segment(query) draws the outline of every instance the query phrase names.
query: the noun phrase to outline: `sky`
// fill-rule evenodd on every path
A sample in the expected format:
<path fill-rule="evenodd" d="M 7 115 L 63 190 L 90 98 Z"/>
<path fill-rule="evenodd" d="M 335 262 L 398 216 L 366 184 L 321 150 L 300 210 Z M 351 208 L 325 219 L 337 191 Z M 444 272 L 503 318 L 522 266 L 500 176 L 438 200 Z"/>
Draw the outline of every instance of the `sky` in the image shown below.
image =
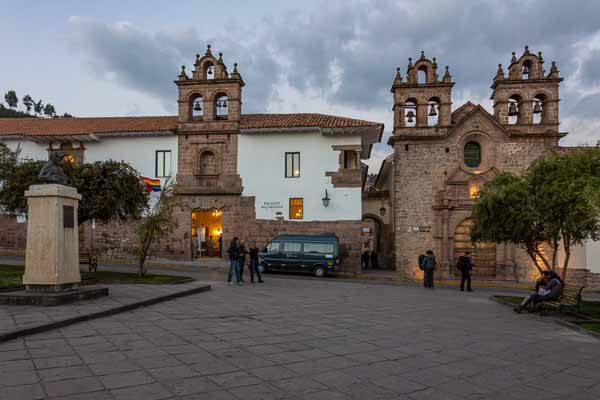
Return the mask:
<path fill-rule="evenodd" d="M 562 145 L 596 145 L 600 137 L 600 0 L 578 0 L 575 4 L 562 0 L 418 0 L 339 0 L 317 1 L 229 0 L 225 2 L 198 0 L 159 1 L 155 0 L 105 0 L 96 2 L 69 0 L 15 2 L 0 0 L 0 34 L 3 39 L 3 56 L 0 65 L 0 94 L 14 88 L 21 99 L 25 94 L 54 104 L 59 113 L 67 112 L 77 116 L 173 115 L 177 109 L 175 80 L 183 64 L 191 72 L 196 53 L 203 53 L 209 43 L 215 52 L 222 52 L 229 70 L 236 61 L 244 80 L 243 113 L 318 112 L 385 123 L 384 140 L 375 147 L 369 164 L 371 173 L 377 171 L 381 160 L 393 150 L 386 144 L 392 128 L 392 98 L 390 90 L 397 66 L 404 75 L 409 57 L 418 58 L 422 49 L 427 57 L 436 57 L 440 66 L 448 65 L 456 83 L 453 90 L 453 109 L 468 100 L 481 104 L 491 112 L 490 87 L 499 63 L 506 69 L 513 51 L 519 56 L 526 44 L 534 52 L 543 51 L 547 72 L 551 61 L 556 61 L 564 81 L 561 85 L 560 130 L 570 134 L 561 141 Z"/>

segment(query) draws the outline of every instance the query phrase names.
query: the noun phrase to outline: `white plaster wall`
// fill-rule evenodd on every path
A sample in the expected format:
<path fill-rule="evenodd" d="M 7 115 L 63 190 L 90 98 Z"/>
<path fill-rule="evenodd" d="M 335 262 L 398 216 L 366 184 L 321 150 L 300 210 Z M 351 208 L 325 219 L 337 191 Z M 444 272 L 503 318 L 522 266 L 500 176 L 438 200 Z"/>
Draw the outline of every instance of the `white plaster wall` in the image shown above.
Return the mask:
<path fill-rule="evenodd" d="M 276 219 L 276 211 L 281 211 L 286 221 L 289 216 L 289 198 L 303 197 L 304 210 L 303 221 L 361 220 L 361 188 L 334 188 L 325 172 L 339 170 L 339 151 L 332 150 L 332 145 L 360 145 L 361 141 L 360 137 L 326 137 L 316 133 L 264 134 L 241 134 L 239 139 L 238 172 L 242 179 L 243 187 L 243 196 L 256 196 L 256 219 Z M 300 178 L 285 178 L 285 152 L 300 152 Z M 265 202 L 281 202 L 282 208 L 276 209 L 262 207 Z M 331 200 L 329 207 L 325 208 L 321 200 L 324 196 L 326 188 Z"/>
<path fill-rule="evenodd" d="M 155 155 L 157 150 L 171 150 L 171 174 L 174 178 L 176 174 L 177 164 L 178 145 L 177 136 L 172 136 L 113 138 L 102 138 L 100 142 L 86 143 L 85 158 L 85 162 L 105 161 L 111 159 L 117 161 L 124 161 L 130 164 L 134 168 L 143 176 L 150 178 L 156 178 L 155 173 Z M 163 184 L 165 179 L 161 178 Z"/>
<path fill-rule="evenodd" d="M 587 268 L 592 272 L 596 273 L 600 273 L 600 241 L 588 241 L 586 244 L 586 250 Z"/>
<path fill-rule="evenodd" d="M 48 160 L 48 146 L 45 144 L 38 144 L 28 140 L 3 140 L 2 143 L 3 143 L 12 150 L 15 151 L 18 147 L 20 149 L 19 159 L 26 159 L 41 160 L 43 161 Z"/>

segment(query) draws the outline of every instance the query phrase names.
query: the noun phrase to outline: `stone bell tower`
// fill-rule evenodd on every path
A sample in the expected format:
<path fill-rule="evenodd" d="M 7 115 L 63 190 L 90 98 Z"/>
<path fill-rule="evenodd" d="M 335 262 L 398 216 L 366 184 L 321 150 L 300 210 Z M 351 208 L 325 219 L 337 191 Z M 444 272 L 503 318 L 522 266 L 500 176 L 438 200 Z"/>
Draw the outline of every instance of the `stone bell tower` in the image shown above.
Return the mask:
<path fill-rule="evenodd" d="M 559 138 L 563 136 L 559 132 L 559 84 L 564 79 L 559 77 L 559 72 L 555 62 L 552 62 L 548 75 L 543 68 L 544 60 L 541 52 L 533 54 L 526 45 L 524 51 L 518 60 L 513 51 L 507 77 L 500 63 L 497 72 L 491 87 L 493 91 L 492 96 L 494 111 L 494 118 L 513 134 L 526 135 L 545 138 L 549 144 L 557 144 Z"/>
<path fill-rule="evenodd" d="M 192 76 L 188 76 L 183 65 L 178 78 L 175 82 L 178 87 L 178 122 L 177 126 L 178 144 L 178 160 L 177 193 L 182 194 L 212 195 L 241 194 L 242 190 L 241 180 L 237 172 L 237 158 L 242 99 L 242 89 L 244 82 L 235 63 L 233 71 L 229 73 L 220 52 L 217 59 L 213 55 L 209 44 L 204 56 L 197 55 Z"/>

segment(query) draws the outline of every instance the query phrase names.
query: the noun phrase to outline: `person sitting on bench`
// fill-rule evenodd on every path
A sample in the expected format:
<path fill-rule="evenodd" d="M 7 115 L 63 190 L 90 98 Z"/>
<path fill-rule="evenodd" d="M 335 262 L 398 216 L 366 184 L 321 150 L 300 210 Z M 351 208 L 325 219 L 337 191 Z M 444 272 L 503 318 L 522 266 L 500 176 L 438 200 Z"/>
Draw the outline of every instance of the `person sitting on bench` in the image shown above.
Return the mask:
<path fill-rule="evenodd" d="M 521 313 L 523 309 L 532 304 L 530 311 L 534 311 L 539 304 L 545 301 L 551 301 L 558 300 L 562 293 L 564 283 L 555 271 L 544 271 L 545 279 L 547 283 L 544 285 L 540 285 L 536 293 L 532 294 L 525 298 L 521 304 L 514 309 L 517 313 Z"/>

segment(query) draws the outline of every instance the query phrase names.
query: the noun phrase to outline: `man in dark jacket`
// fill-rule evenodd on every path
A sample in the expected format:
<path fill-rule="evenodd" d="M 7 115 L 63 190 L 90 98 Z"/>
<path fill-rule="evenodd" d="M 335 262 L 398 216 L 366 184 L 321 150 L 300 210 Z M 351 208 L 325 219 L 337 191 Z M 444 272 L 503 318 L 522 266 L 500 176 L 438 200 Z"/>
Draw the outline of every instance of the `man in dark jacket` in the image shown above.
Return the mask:
<path fill-rule="evenodd" d="M 429 288 L 434 288 L 434 273 L 436 266 L 436 259 L 434 254 L 432 250 L 426 250 L 426 257 L 422 260 L 422 265 L 424 273 L 424 287 Z"/>
<path fill-rule="evenodd" d="M 252 242 L 252 245 L 249 250 L 250 263 L 249 266 L 251 279 L 251 283 L 254 283 L 254 274 L 256 273 L 259 283 L 263 283 L 263 282 L 259 268 L 259 250 L 256 245 L 256 242 Z"/>
<path fill-rule="evenodd" d="M 238 238 L 234 237 L 227 251 L 230 261 L 230 268 L 228 274 L 228 278 L 227 280 L 229 284 L 232 284 L 232 279 L 234 273 L 235 275 L 238 286 L 244 283 L 240 282 L 239 259 L 240 257 L 240 252 L 238 244 Z"/>
<path fill-rule="evenodd" d="M 467 251 L 465 255 L 458 257 L 458 267 L 461 273 L 461 277 L 460 290 L 464 292 L 465 281 L 467 285 L 467 291 L 472 292 L 471 285 L 471 280 L 472 262 L 471 253 Z"/>
<path fill-rule="evenodd" d="M 246 251 L 245 243 L 241 240 L 240 240 L 238 245 L 239 251 L 239 273 L 241 282 L 244 283 L 244 279 L 243 277 L 245 264 L 247 249 Z"/>

